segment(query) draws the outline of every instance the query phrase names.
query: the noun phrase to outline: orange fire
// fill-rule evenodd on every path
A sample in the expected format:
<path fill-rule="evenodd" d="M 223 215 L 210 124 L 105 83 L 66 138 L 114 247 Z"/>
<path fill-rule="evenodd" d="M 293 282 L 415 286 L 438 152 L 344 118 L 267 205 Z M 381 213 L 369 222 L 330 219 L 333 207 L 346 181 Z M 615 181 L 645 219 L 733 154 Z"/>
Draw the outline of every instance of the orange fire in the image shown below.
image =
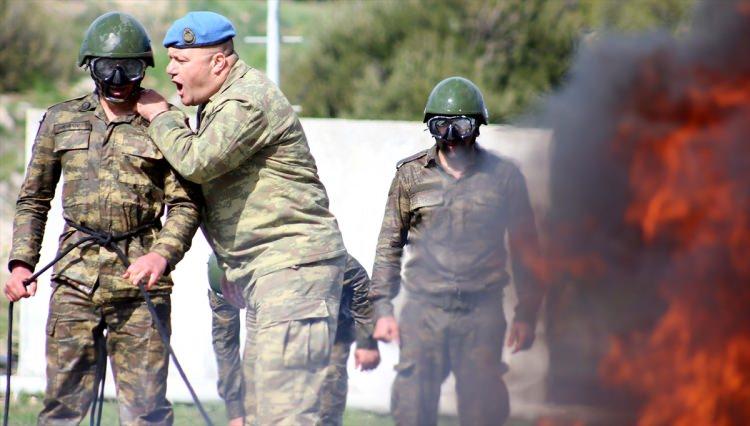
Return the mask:
<path fill-rule="evenodd" d="M 640 230 L 645 251 L 658 253 L 666 263 L 654 279 L 668 305 L 665 312 L 651 331 L 613 339 L 611 349 L 602 366 L 602 372 L 611 383 L 628 386 L 646 398 L 637 424 L 644 425 L 750 425 L 750 170 L 747 159 L 750 154 L 750 75 L 735 76 L 695 69 L 678 72 L 653 72 L 671 59 L 662 52 L 658 58 L 647 59 L 631 102 L 626 102 L 614 146 L 619 156 L 628 163 L 631 199 L 625 213 L 625 221 Z"/>
<path fill-rule="evenodd" d="M 692 33 L 678 40 L 661 35 L 641 37 L 635 40 L 605 39 L 583 54 L 574 67 L 569 84 L 549 105 L 556 140 L 550 167 L 551 206 L 545 229 L 548 256 L 554 260 L 541 269 L 558 297 L 547 299 L 560 314 L 550 321 L 551 378 L 580 391 L 580 400 L 622 413 L 613 421 L 630 424 L 629 411 L 636 406 L 638 425 L 750 425 L 750 42 L 750 1 L 706 2 L 697 14 Z M 603 384 L 575 363 L 576 357 L 590 363 L 599 362 L 599 374 L 614 396 L 603 395 Z M 563 392 L 559 400 L 576 400 Z M 557 424 L 547 418 L 539 424 Z M 602 336 L 611 336 L 609 342 L 602 343 Z M 581 332 L 578 323 L 590 327 Z M 555 329 L 556 318 L 563 325 Z"/>

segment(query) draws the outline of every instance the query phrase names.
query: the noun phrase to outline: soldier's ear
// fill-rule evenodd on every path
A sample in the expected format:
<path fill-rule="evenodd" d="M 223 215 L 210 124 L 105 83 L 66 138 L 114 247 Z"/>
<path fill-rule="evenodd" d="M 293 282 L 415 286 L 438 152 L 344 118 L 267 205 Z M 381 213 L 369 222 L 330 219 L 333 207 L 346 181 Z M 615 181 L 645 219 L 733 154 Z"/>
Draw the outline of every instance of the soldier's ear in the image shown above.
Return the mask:
<path fill-rule="evenodd" d="M 223 70 L 229 66 L 228 60 L 226 55 L 222 52 L 217 52 L 213 55 L 212 55 L 210 64 L 212 71 L 215 75 L 219 75 Z"/>

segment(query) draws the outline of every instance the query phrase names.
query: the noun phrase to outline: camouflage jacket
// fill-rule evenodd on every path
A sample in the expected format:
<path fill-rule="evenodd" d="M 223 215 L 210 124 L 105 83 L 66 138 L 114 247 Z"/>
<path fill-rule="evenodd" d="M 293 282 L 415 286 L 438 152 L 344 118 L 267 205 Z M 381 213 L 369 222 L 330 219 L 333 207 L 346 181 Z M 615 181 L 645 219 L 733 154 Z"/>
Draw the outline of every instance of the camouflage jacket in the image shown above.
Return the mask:
<path fill-rule="evenodd" d="M 122 233 L 149 223 L 155 223 L 154 227 L 129 240 L 118 243 L 131 262 L 150 251 L 160 254 L 168 261 L 168 270 L 174 267 L 188 249 L 199 222 L 199 208 L 193 198 L 200 194 L 174 172 L 146 133 L 147 121 L 138 115 L 120 116 L 110 123 L 95 93 L 53 106 L 47 112 L 41 123 L 33 146 L 32 155 L 17 202 L 10 262 L 21 261 L 34 268 L 38 261 L 48 210 L 61 174 L 63 178 L 62 198 L 63 214 L 66 221 L 113 234 Z M 67 281 L 85 292 L 92 292 L 98 280 L 103 297 L 129 297 L 138 295 L 138 289 L 120 276 L 126 269 L 115 253 L 99 246 L 85 244 L 70 252 L 54 266 L 53 278 Z M 70 243 L 87 236 L 66 224 L 59 239 L 60 251 Z M 152 291 L 170 291 L 172 283 L 170 277 L 164 275 Z M 163 226 L 159 221 L 167 206 L 167 216 Z"/>
<path fill-rule="evenodd" d="M 369 298 L 370 280 L 366 270 L 353 256 L 347 255 L 346 267 L 344 275 L 344 280 L 336 338 L 337 342 L 351 343 L 356 340 L 358 348 L 367 349 L 377 348 L 377 343 L 372 337 L 374 328 L 372 303 Z"/>
<path fill-rule="evenodd" d="M 202 228 L 229 280 L 238 283 L 247 283 L 265 274 L 290 266 L 343 256 L 345 251 L 336 220 L 330 211 L 326 191 L 318 176 L 315 162 L 310 152 L 302 126 L 284 95 L 263 73 L 251 68 L 240 60 L 234 65 L 222 87 L 200 108 L 198 130 L 193 133 L 183 112 L 167 111 L 155 117 L 149 127 L 149 134 L 168 160 L 179 173 L 189 180 L 200 184 L 206 205 Z"/>
<path fill-rule="evenodd" d="M 516 319 L 534 322 L 541 299 L 541 286 L 531 271 L 531 263 L 538 253 L 538 242 L 534 219 L 524 178 L 519 169 L 511 162 L 494 155 L 477 146 L 475 162 L 461 179 L 457 180 L 445 172 L 438 163 L 437 150 L 435 146 L 399 162 L 390 189 L 376 251 L 371 293 L 375 306 L 375 317 L 394 315 L 391 300 L 399 293 L 402 273 L 401 259 L 405 247 L 408 253 L 403 266 L 404 287 L 410 292 L 442 297 L 464 293 L 477 293 L 506 286 L 509 281 L 506 265 L 505 235 L 507 231 L 512 260 L 513 274 L 519 301 L 516 311 Z"/>

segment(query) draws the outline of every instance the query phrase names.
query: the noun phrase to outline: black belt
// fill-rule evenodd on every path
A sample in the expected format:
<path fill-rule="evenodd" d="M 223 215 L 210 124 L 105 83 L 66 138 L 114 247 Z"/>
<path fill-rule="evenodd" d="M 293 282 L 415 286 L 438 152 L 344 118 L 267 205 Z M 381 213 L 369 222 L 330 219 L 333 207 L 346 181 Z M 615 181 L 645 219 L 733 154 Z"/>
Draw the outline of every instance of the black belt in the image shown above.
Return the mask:
<path fill-rule="evenodd" d="M 408 292 L 408 298 L 428 303 L 433 306 L 448 311 L 471 311 L 483 301 L 495 298 L 501 298 L 502 294 L 502 289 L 497 289 L 474 291 L 462 291 L 457 288 L 454 292 L 444 293 L 426 293 Z"/>

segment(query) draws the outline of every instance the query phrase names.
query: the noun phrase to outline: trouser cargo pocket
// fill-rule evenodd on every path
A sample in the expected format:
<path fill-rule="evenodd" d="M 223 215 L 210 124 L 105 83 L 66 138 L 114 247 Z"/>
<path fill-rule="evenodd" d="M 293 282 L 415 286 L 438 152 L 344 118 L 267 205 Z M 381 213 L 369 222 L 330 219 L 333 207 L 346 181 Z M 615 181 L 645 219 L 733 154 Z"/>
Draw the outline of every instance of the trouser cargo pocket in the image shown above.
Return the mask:
<path fill-rule="evenodd" d="M 282 305 L 275 305 L 265 306 L 258 310 L 258 323 L 257 346 L 260 356 L 266 360 L 270 368 L 306 368 L 327 364 L 330 356 L 331 343 L 330 322 L 334 317 L 330 314 L 326 301 L 321 299 L 315 299 L 309 300 L 289 300 Z"/>

